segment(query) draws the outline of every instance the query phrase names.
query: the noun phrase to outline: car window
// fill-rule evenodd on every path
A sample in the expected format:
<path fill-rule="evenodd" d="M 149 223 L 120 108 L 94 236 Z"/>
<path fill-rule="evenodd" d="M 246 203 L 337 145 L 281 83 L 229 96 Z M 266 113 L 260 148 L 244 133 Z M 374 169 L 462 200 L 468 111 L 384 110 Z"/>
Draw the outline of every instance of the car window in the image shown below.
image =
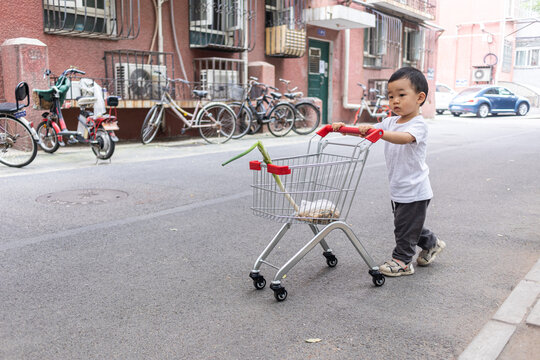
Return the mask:
<path fill-rule="evenodd" d="M 436 91 L 439 92 L 446 93 L 450 93 L 451 91 L 448 87 L 441 85 L 436 85 Z"/>
<path fill-rule="evenodd" d="M 499 93 L 498 89 L 496 88 L 491 88 L 487 89 L 484 93 L 486 95 L 498 95 Z"/>
<path fill-rule="evenodd" d="M 508 89 L 504 88 L 499 88 L 499 94 L 502 95 L 512 95 L 512 91 L 511 93 Z"/>

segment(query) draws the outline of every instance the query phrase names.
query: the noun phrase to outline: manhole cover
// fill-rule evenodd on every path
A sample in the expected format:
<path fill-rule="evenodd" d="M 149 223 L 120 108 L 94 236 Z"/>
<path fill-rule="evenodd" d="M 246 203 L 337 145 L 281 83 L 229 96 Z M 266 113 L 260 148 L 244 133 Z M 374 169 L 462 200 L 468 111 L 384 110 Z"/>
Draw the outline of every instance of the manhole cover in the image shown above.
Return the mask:
<path fill-rule="evenodd" d="M 71 190 L 47 194 L 40 196 L 36 199 L 37 202 L 49 204 L 70 205 L 79 205 L 102 204 L 120 200 L 127 197 L 128 193 L 119 190 L 105 189 L 82 189 L 80 190 Z"/>

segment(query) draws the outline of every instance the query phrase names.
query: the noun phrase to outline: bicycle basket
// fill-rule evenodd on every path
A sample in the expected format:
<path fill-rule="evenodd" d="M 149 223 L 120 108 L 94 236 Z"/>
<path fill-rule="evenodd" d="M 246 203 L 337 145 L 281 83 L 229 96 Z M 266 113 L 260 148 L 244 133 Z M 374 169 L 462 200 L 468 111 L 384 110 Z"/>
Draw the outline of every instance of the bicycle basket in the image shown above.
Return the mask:
<path fill-rule="evenodd" d="M 38 90 L 34 89 L 32 94 L 33 108 L 37 110 L 50 110 L 52 106 L 52 89 L 48 90 Z"/>
<path fill-rule="evenodd" d="M 263 95 L 265 88 L 261 86 L 254 86 L 251 88 L 250 95 L 250 99 L 255 99 Z"/>

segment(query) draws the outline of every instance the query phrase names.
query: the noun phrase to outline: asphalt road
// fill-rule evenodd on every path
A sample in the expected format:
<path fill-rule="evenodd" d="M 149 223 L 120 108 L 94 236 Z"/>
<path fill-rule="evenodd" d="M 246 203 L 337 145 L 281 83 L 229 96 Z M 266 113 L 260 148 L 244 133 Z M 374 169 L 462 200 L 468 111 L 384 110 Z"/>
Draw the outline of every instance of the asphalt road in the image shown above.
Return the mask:
<path fill-rule="evenodd" d="M 458 356 L 540 256 L 540 118 L 504 116 L 486 118 L 440 116 L 431 121 L 428 162 L 435 196 L 431 204 L 426 225 L 447 242 L 447 248 L 430 268 L 418 268 L 413 276 L 387 280 L 383 287 L 374 287 L 364 262 L 342 233 L 332 233 L 326 238 L 340 261 L 336 268 L 328 268 L 318 246 L 290 271 L 283 283 L 289 293 L 287 301 L 276 303 L 271 289 L 255 290 L 248 275 L 257 257 L 281 225 L 252 215 L 249 160 L 260 158 L 255 153 L 222 168 L 219 164 L 250 146 L 255 140 L 254 136 L 220 146 L 204 145 L 200 139 L 148 145 L 129 144 L 118 146 L 111 163 L 95 164 L 90 148 L 62 148 L 54 156 L 40 152 L 36 160 L 25 169 L 0 168 L 0 359 L 379 359 L 383 358 L 448 359 Z M 373 145 L 348 221 L 375 261 L 388 261 L 393 245 L 393 229 L 382 144 Z M 270 261 L 281 265 L 312 237 L 308 226 L 295 225 L 274 251 Z M 291 136 L 281 139 L 259 135 L 273 158 L 305 153 L 307 137 Z M 48 201 L 74 190 L 85 193 L 92 199 L 91 189 L 110 189 L 126 195 L 99 201 Z M 269 283 L 275 270 L 264 266 L 261 271 Z M 322 341 L 306 343 L 314 337 Z"/>

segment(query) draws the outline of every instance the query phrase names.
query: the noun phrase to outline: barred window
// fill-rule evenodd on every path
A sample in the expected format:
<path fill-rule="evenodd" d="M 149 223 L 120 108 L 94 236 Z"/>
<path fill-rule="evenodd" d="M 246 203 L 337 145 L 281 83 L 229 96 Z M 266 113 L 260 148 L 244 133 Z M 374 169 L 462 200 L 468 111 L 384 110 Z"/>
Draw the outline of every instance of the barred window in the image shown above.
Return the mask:
<path fill-rule="evenodd" d="M 401 40 L 402 22 L 398 19 L 378 12 L 373 10 L 372 12 L 376 18 L 376 26 L 373 28 L 367 28 L 364 32 L 364 66 L 376 68 L 395 68 L 399 66 L 399 55 Z"/>
<path fill-rule="evenodd" d="M 133 0 L 43 0 L 44 32 L 52 34 L 60 34 L 77 36 L 107 38 L 110 39 L 132 39 L 137 37 L 140 29 L 140 13 L 139 0 L 136 1 L 135 6 Z"/>
<path fill-rule="evenodd" d="M 253 0 L 190 0 L 189 5 L 190 47 L 195 48 L 225 48 L 229 50 L 233 50 L 242 51 L 250 48 L 252 43 L 251 34 L 254 29 L 253 21 L 255 17 L 255 12 L 256 6 Z"/>

